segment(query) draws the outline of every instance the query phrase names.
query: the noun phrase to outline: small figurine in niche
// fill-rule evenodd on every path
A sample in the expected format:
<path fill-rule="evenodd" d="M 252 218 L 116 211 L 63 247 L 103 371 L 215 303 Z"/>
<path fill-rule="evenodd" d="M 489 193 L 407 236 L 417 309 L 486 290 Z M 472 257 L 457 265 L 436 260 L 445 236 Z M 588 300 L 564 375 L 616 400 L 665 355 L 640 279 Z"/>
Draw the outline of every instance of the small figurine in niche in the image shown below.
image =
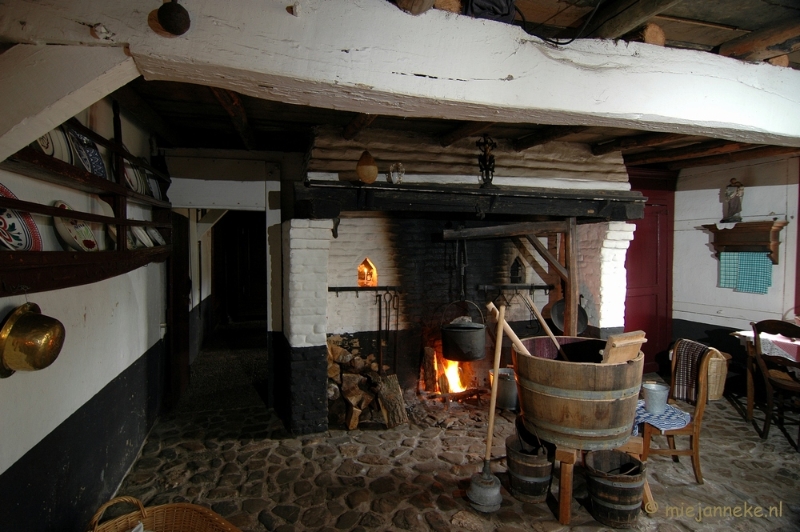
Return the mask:
<path fill-rule="evenodd" d="M 726 211 L 725 216 L 720 222 L 738 222 L 742 221 L 741 215 L 742 205 L 742 199 L 744 192 L 744 187 L 742 183 L 733 178 L 732 178 L 729 185 L 725 189 Z"/>

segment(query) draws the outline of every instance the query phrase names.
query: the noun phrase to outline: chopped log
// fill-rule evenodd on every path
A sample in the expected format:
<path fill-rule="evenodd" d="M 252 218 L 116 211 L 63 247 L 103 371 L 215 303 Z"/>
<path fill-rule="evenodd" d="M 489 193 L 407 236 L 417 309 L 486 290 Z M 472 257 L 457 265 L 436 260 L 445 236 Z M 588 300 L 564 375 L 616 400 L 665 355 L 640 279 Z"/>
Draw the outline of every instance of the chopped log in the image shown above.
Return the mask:
<path fill-rule="evenodd" d="M 463 13 L 463 6 L 461 0 L 434 0 L 434 8 L 437 9 L 459 14 Z"/>
<path fill-rule="evenodd" d="M 347 412 L 345 420 L 345 423 L 349 431 L 350 430 L 355 430 L 358 426 L 360 415 L 362 410 L 355 407 L 347 403 Z"/>
<path fill-rule="evenodd" d="M 334 361 L 340 364 L 346 364 L 352 360 L 353 355 L 347 350 L 339 346 L 334 344 L 328 346 L 328 352 L 332 357 Z"/>
<path fill-rule="evenodd" d="M 425 391 L 433 394 L 436 390 L 436 378 L 437 378 L 435 365 L 436 353 L 434 349 L 430 347 L 424 347 L 424 355 L 422 369 Z"/>
<path fill-rule="evenodd" d="M 450 390 L 449 389 L 449 382 L 447 378 L 446 374 L 442 373 L 438 378 L 438 386 L 440 394 L 449 394 Z"/>
<path fill-rule="evenodd" d="M 378 386 L 378 397 L 381 410 L 388 428 L 393 428 L 404 423 L 408 423 L 408 419 L 401 389 L 396 375 L 392 374 L 382 378 L 381 382 Z"/>
<path fill-rule="evenodd" d="M 327 396 L 328 400 L 333 401 L 337 400 L 341 395 L 340 389 L 338 385 L 333 382 L 329 382 L 327 389 Z"/>
<path fill-rule="evenodd" d="M 361 375 L 350 373 L 343 373 L 342 376 L 342 382 L 341 384 L 342 392 L 345 393 L 359 387 L 359 385 L 364 379 Z"/>
<path fill-rule="evenodd" d="M 434 4 L 434 0 L 396 0 L 396 3 L 399 8 L 415 16 L 423 13 L 432 8 Z"/>
<path fill-rule="evenodd" d="M 328 378 L 338 383 L 341 381 L 341 366 L 336 363 L 331 361 L 328 366 L 327 370 L 327 374 Z"/>
<path fill-rule="evenodd" d="M 641 42 L 661 46 L 665 46 L 666 37 L 663 29 L 655 23 L 648 23 L 643 26 L 623 36 L 621 39 L 626 41 L 635 42 Z"/>

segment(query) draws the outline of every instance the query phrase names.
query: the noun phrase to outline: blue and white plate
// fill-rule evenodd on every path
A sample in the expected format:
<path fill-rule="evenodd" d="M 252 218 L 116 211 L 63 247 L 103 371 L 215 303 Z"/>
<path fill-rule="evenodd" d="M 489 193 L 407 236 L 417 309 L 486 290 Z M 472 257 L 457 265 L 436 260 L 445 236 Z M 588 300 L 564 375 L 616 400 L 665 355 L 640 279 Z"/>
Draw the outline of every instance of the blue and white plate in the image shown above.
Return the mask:
<path fill-rule="evenodd" d="M 110 179 L 104 162 L 94 141 L 82 134 L 68 127 L 67 131 L 69 140 L 76 154 L 82 165 L 87 171 L 104 179 Z"/>

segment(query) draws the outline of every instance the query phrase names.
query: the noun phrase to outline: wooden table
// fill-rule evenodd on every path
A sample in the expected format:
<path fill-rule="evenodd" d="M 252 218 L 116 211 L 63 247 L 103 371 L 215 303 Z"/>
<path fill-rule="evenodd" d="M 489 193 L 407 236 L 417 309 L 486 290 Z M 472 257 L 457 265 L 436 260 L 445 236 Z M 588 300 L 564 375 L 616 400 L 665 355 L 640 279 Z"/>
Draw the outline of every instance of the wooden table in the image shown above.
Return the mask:
<path fill-rule="evenodd" d="M 558 505 L 558 519 L 561 524 L 568 525 L 571 519 L 571 508 L 574 466 L 586 451 L 557 446 L 555 455 L 555 459 L 560 461 L 559 494 Z M 615 449 L 627 453 L 640 460 L 643 447 L 643 440 L 641 436 L 634 436 L 624 445 Z M 646 513 L 654 513 L 657 507 L 654 502 L 648 482 L 645 476 L 643 491 L 642 507 Z"/>
<path fill-rule="evenodd" d="M 747 401 L 746 420 L 749 421 L 753 419 L 754 399 L 754 377 L 756 370 L 756 355 L 754 339 L 754 334 L 752 330 L 748 331 L 743 330 L 731 333 L 732 336 L 737 337 L 746 348 L 747 356 L 746 366 L 747 374 Z M 797 340 L 779 335 L 774 335 L 763 333 L 761 337 L 762 348 L 765 354 L 784 357 L 800 363 L 800 339 Z"/>

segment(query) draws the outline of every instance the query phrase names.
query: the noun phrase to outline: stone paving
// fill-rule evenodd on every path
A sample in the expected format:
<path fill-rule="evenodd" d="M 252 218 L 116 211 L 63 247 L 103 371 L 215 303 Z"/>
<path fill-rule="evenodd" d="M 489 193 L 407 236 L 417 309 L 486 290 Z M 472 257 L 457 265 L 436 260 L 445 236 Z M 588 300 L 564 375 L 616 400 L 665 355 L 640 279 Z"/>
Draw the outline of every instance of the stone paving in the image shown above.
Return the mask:
<path fill-rule="evenodd" d="M 494 436 L 492 469 L 503 484 L 501 510 L 488 515 L 473 511 L 464 493 L 472 474 L 482 466 L 488 417 L 488 401 L 451 404 L 447 409 L 442 402 L 407 397 L 411 423 L 389 430 L 378 424 L 351 431 L 332 429 L 324 433 L 291 437 L 273 411 L 264 407 L 251 383 L 262 380 L 264 368 L 254 361 L 259 350 L 204 352 L 192 370 L 207 364 L 211 374 L 202 393 L 192 392 L 176 411 L 159 419 L 117 494 L 137 497 L 148 506 L 172 502 L 189 502 L 209 507 L 246 532 L 431 530 L 436 531 L 586 531 L 611 530 L 594 520 L 583 504 L 588 496 L 581 466 L 576 466 L 571 525 L 560 526 L 549 503 L 534 504 L 518 501 L 508 492 L 504 440 L 514 429 L 514 412 L 498 411 Z M 691 530 L 800 530 L 800 456 L 780 430 L 773 428 L 768 440 L 761 440 L 753 427 L 740 414 L 741 399 L 723 399 L 709 404 L 703 426 L 701 458 L 706 484 L 697 485 L 688 458 L 676 463 L 667 457 L 651 457 L 647 465 L 649 481 L 659 509 L 652 515 L 640 514 L 635 529 L 664 532 Z M 557 466 L 551 491 L 558 496 Z M 758 517 L 758 511 L 766 513 L 774 506 L 773 515 Z M 719 516 L 727 508 L 731 515 Z"/>

